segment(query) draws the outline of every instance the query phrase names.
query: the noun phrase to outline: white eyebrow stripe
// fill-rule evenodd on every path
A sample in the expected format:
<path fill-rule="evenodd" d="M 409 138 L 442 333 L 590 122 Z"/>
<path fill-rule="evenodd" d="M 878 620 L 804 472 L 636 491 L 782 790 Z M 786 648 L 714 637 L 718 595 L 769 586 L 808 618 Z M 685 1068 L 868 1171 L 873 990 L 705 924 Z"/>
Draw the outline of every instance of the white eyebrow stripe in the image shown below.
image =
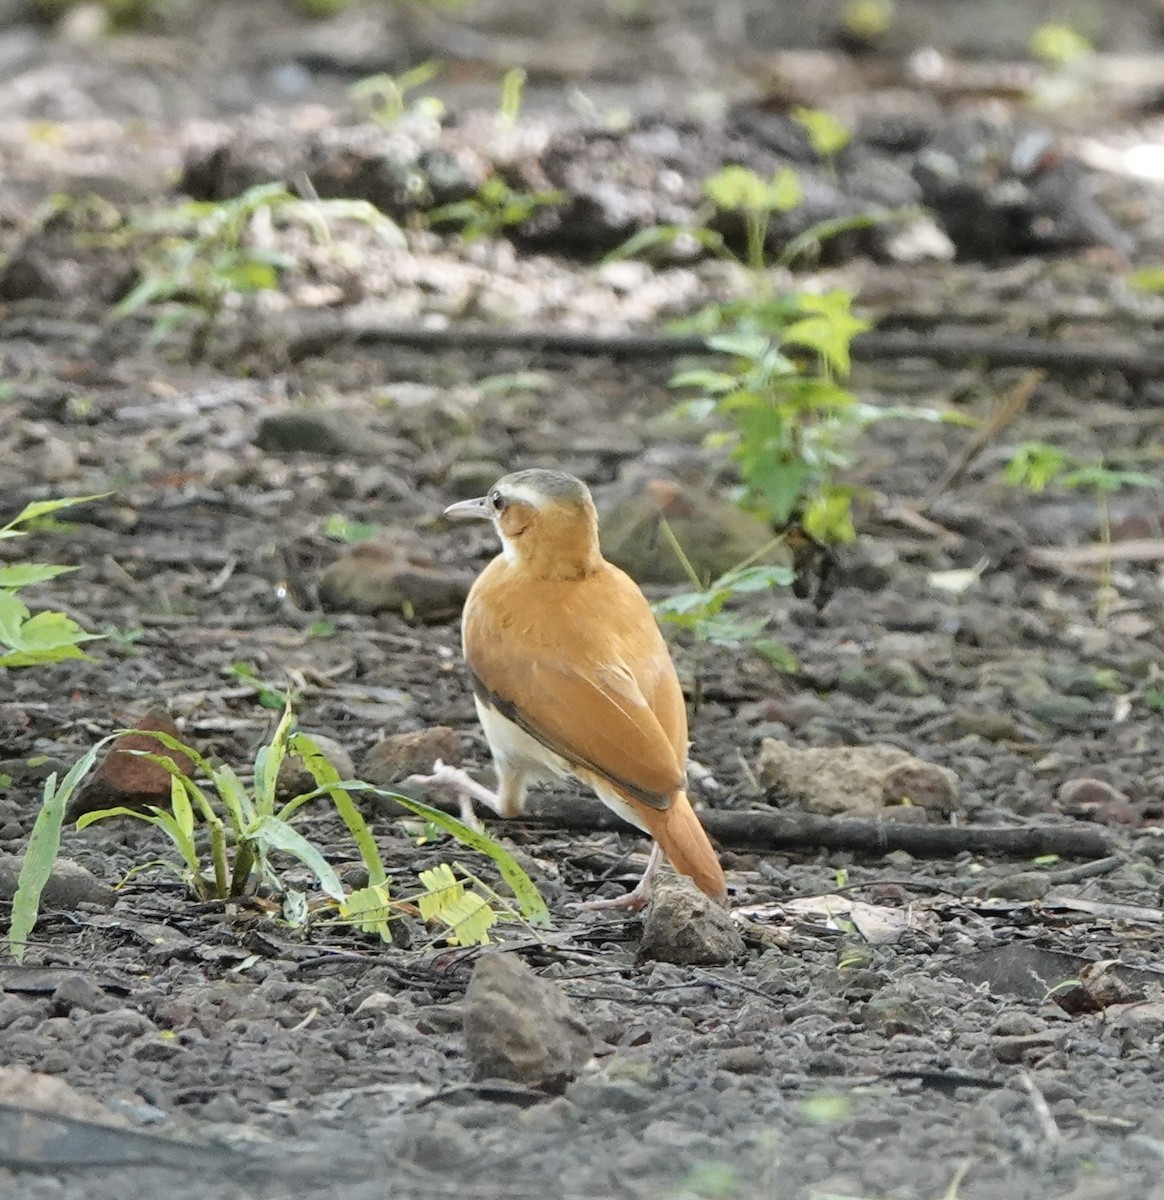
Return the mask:
<path fill-rule="evenodd" d="M 504 497 L 508 500 L 513 500 L 527 504 L 535 508 L 539 508 L 546 502 L 546 496 L 534 489 L 519 484 L 517 485 L 507 485 L 502 489 Z"/>

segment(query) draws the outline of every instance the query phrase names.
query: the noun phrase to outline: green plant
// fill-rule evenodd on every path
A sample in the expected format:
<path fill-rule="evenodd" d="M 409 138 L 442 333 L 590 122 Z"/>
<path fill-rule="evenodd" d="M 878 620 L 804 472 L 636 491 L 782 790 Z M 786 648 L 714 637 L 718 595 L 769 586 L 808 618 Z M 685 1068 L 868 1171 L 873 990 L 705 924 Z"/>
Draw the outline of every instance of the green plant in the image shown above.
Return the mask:
<path fill-rule="evenodd" d="M 373 837 L 351 797 L 352 792 L 371 791 L 386 796 L 471 848 L 489 856 L 515 895 L 521 919 L 533 925 L 548 923 L 548 911 L 532 882 L 508 852 L 494 840 L 435 808 L 359 781 L 344 781 L 309 736 L 295 730 L 293 710 L 288 702 L 271 740 L 258 749 L 253 764 L 253 783 L 249 788 L 230 766 L 214 764 L 181 741 L 157 730 L 147 735 L 194 764 L 201 783 L 183 771 L 170 756 L 138 750 L 123 750 L 154 762 L 171 776 L 170 806 L 151 806 L 146 812 L 119 806 L 84 814 L 77 823 L 79 830 L 97 822 L 124 816 L 145 822 L 165 833 L 178 857 L 163 864 L 180 876 L 200 899 L 226 900 L 242 896 L 259 884 L 280 901 L 283 920 L 302 926 L 319 910 L 336 910 L 342 919 L 389 942 L 391 916 L 405 903 L 390 896 L 387 873 Z M 40 896 L 59 848 L 64 813 L 73 794 L 115 734 L 103 739 L 76 763 L 58 786 L 55 775 L 45 784 L 44 797 L 22 864 L 9 936 L 10 951 L 19 960 L 36 919 Z M 368 874 L 367 886 L 349 892 L 319 849 L 294 827 L 293 818 L 306 804 L 328 797 L 352 837 Z M 462 945 L 470 938 L 486 939 L 490 919 L 440 874 L 424 883 L 424 895 L 440 892 L 434 902 L 422 901 L 421 909 L 447 926 Z M 311 905 L 305 893 L 287 883 L 271 858 L 287 854 L 309 869 L 323 897 Z M 280 769 L 289 757 L 298 759 L 316 785 L 283 803 L 276 796 Z"/>
<path fill-rule="evenodd" d="M 766 290 L 760 277 L 770 266 L 789 266 L 819 255 L 822 244 L 831 238 L 902 216 L 903 212 L 865 213 L 819 221 L 789 240 L 780 254 L 771 259 L 767 248 L 769 228 L 774 215 L 791 213 L 804 202 L 803 188 L 796 173 L 787 167 L 766 180 L 750 168 L 731 163 L 704 181 L 703 187 L 708 199 L 691 225 L 660 225 L 639 231 L 609 254 L 607 262 L 646 254 L 656 248 L 691 242 L 718 257 L 745 265 L 755 278 L 757 292 Z M 709 222 L 727 217 L 736 217 L 744 229 L 744 256 L 736 254 L 722 233 Z M 834 120 L 828 114 L 806 109 L 800 112 Z M 821 129 L 822 144 L 833 145 Z M 835 120 L 835 130 L 847 133 Z"/>
<path fill-rule="evenodd" d="M 1091 57 L 1095 52 L 1088 39 L 1070 27 L 1062 24 L 1048 23 L 1038 27 L 1032 34 L 1029 43 L 1032 54 L 1044 63 L 1059 66 Z"/>
<path fill-rule="evenodd" d="M 223 668 L 224 673 L 255 689 L 255 696 L 260 706 L 272 711 L 280 711 L 285 707 L 286 697 L 279 689 L 263 680 L 252 663 L 245 661 L 237 661 Z"/>
<path fill-rule="evenodd" d="M 521 224 L 542 208 L 560 204 L 563 198 L 562 193 L 550 190 L 531 192 L 515 192 L 501 175 L 493 175 L 481 185 L 471 198 L 435 208 L 428 213 L 430 225 L 454 224 L 459 226 L 459 235 L 467 243 L 485 236 L 495 236 L 504 229 Z"/>
<path fill-rule="evenodd" d="M 875 42 L 886 34 L 892 26 L 895 16 L 895 6 L 892 0 L 846 0 L 841 13 L 842 26 L 849 34 L 863 42 Z"/>
<path fill-rule="evenodd" d="M 899 407 L 883 408 L 863 403 L 839 382 L 849 374 L 851 338 L 869 326 L 851 312 L 852 296 L 836 290 L 822 295 L 799 294 L 761 305 L 755 301 L 706 311 L 691 325 L 711 330 L 734 325 L 731 333 L 708 332 L 707 346 L 726 360 L 719 367 L 682 370 L 671 379 L 672 387 L 697 389 L 702 395 L 682 408 L 687 415 L 702 419 L 719 418 L 723 427 L 710 440 L 730 447 L 743 481 L 740 500 L 781 528 L 796 517 L 809 535 L 822 544 L 849 541 L 854 535 L 851 510 L 852 490 L 836 480 L 837 471 L 851 464 L 856 436 L 875 421 L 904 417 L 938 418 L 936 411 Z"/>
<path fill-rule="evenodd" d="M 346 543 L 357 543 L 371 539 L 379 532 L 377 526 L 369 523 L 353 520 L 340 513 L 333 513 L 326 517 L 323 524 L 323 533 L 329 538 L 335 541 Z"/>
<path fill-rule="evenodd" d="M 76 568 L 60 565 L 18 562 L 0 565 L 0 667 L 29 667 L 62 660 L 89 657 L 79 648 L 82 644 L 100 636 L 85 632 L 77 622 L 60 612 L 44 611 L 33 614 L 19 596 L 23 588 L 48 581 Z M 96 495 L 32 502 L 0 529 L 0 540 L 26 536 L 31 530 L 20 526 L 42 527 L 51 514 L 65 508 L 100 498 Z"/>
<path fill-rule="evenodd" d="M 832 168 L 836 156 L 851 140 L 853 132 L 826 110 L 803 107 L 793 109 L 791 117 L 804 128 L 814 152 L 827 161 Z"/>
<path fill-rule="evenodd" d="M 441 63 L 428 60 L 396 76 L 386 73 L 379 73 L 358 81 L 350 87 L 349 94 L 353 101 L 362 106 L 370 118 L 385 125 L 395 124 L 411 111 L 433 120 L 438 120 L 444 115 L 444 104 L 436 97 L 428 96 L 419 98 L 410 109 L 407 100 L 409 93 L 435 79 L 442 69 Z"/>
<path fill-rule="evenodd" d="M 169 301 L 174 305 L 155 321 L 155 338 L 182 321 L 201 316 L 203 324 L 194 349 L 198 354 L 231 295 L 277 289 L 281 272 L 295 265 L 292 259 L 274 248 L 261 245 L 253 233 L 260 218 L 268 224 L 278 221 L 306 225 L 323 245 L 331 242 L 330 220 L 355 220 L 367 225 L 392 246 L 404 247 L 404 239 L 399 227 L 367 201 L 335 199 L 300 199 L 279 183 L 256 185 L 231 200 L 217 203 L 192 200 L 144 217 L 130 226 L 127 237 L 145 239 L 148 245 L 139 268 L 139 281 L 112 311 L 116 318 L 125 318 L 150 305 Z"/>
<path fill-rule="evenodd" d="M 1066 489 L 1091 492 L 1095 500 L 1098 516 L 1100 543 L 1104 549 L 1096 605 L 1096 620 L 1101 623 L 1106 620 L 1114 596 L 1110 508 L 1109 498 L 1114 493 L 1128 487 L 1154 489 L 1164 486 L 1158 478 L 1142 472 L 1112 468 L 1101 462 L 1082 460 L 1048 443 L 1029 440 L 1016 447 L 1007 464 L 1005 476 L 1007 482 L 1037 494 L 1052 486 Z"/>
<path fill-rule="evenodd" d="M 514 128 L 520 112 L 524 88 L 527 78 L 527 73 L 524 68 L 515 67 L 506 71 L 501 83 L 498 114 L 498 121 L 503 127 Z"/>

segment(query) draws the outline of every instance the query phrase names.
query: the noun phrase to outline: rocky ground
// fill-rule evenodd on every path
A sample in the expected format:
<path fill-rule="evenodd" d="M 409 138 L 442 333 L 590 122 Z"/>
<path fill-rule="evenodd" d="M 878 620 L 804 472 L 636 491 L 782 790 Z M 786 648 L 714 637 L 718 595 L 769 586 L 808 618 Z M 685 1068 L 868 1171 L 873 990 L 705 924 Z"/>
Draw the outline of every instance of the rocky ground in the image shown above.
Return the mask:
<path fill-rule="evenodd" d="M 859 344 L 853 385 L 860 398 L 998 421 L 991 437 L 956 423 L 880 422 L 863 438 L 852 470 L 861 536 L 813 586 L 748 600 L 797 665 L 791 672 L 750 649 L 675 642 L 691 703 L 694 793 L 723 852 L 735 915 L 700 963 L 674 964 L 673 890 L 642 919 L 577 912 L 571 902 L 624 889 L 646 849 L 563 790 L 545 796 L 531 821 L 497 829 L 542 890 L 555 919 L 549 932 L 500 926 L 501 959 L 450 946 L 409 916 L 391 947 L 337 925 L 296 933 L 260 907 L 198 903 L 164 871 L 126 872 L 165 853 L 153 831 L 131 820 L 66 831 L 62 853 L 80 869 L 56 879 L 23 966 L 0 966 L 0 1175 L 6 1194 L 22 1197 L 580 1196 L 1094 1200 L 1160 1196 L 1161 947 L 1161 495 L 1142 487 L 1111 497 L 1111 577 L 1105 586 L 1099 505 L 1088 491 L 1024 492 L 1003 478 L 1015 445 L 1042 438 L 1081 458 L 1162 477 L 1159 370 L 1118 359 L 1160 355 L 1161 295 L 1135 285 L 1133 270 L 1162 262 L 1159 63 L 1148 16 L 1127 5 L 1074 106 L 1034 109 L 1031 89 L 1079 83 L 1012 59 L 1016 39 L 974 44 L 956 30 L 942 71 L 899 26 L 885 54 L 848 59 L 827 43 L 827 21 L 780 49 L 746 4 L 714 29 L 680 5 L 653 24 L 603 6 L 553 36 L 489 5 L 476 23 L 375 5 L 312 24 L 275 5 L 219 5 L 209 17 L 107 40 L 88 9 L 51 31 L 12 18 L 0 38 L 0 517 L 40 497 L 111 493 L 6 550 L 80 568 L 28 596 L 105 635 L 87 661 L 7 673 L 0 708 L 0 852 L 22 854 L 46 776 L 146 710 L 165 711 L 198 748 L 242 769 L 273 727 L 272 697 L 291 689 L 306 730 L 331 738 L 356 775 L 391 785 L 437 756 L 488 766 L 457 650 L 456 614 L 471 579 L 493 551 L 488 531 L 444 526 L 439 511 L 507 470 L 549 464 L 592 482 L 616 553 L 660 596 L 670 589 L 655 538 L 612 540 L 650 507 L 648 480 L 676 477 L 710 523 L 722 520 L 732 465 L 701 446 L 705 429 L 672 416 L 674 355 L 600 343 L 547 349 L 545 331 L 605 337 L 644 333 L 749 286 L 745 271 L 686 250 L 652 263 L 598 259 L 636 230 L 695 217 L 703 175 L 729 159 L 803 174 L 817 220 L 887 207 L 909 215 L 851 235 L 778 285 L 849 289 L 878 328 L 913 338 L 910 358 Z M 248 242 L 279 257 L 278 286 L 202 308 L 109 315 L 160 252 L 135 222 L 186 196 L 219 202 L 254 184 L 307 177 L 318 193 L 371 199 L 403 233 L 336 217 L 329 241 L 283 216 L 248 226 Z M 567 205 L 471 243 L 422 226 L 425 210 L 466 199 L 486 180 L 561 190 Z M 346 91 L 355 78 L 439 55 L 455 64 L 438 86 L 447 115 L 409 100 L 399 121 L 377 124 Z M 464 854 L 369 805 L 374 832 L 400 895 L 416 892 L 416 871 Z M 836 164 L 816 161 L 786 110 L 825 99 L 860 131 Z M 511 126 L 496 117 L 498 69 L 516 61 L 531 73 L 525 109 Z M 356 855 L 340 823 L 318 811 L 299 826 L 345 872 Z M 982 338 L 999 352 L 925 357 L 949 336 Z M 1050 348 L 1041 367 L 1003 351 L 1017 340 Z M 500 1052 L 523 1004 L 519 1064 Z M 770 231 L 774 253 L 802 231 L 801 216 Z M 490 331 L 495 344 L 458 342 L 465 325 Z M 747 537 L 714 523 L 711 550 Z M 1008 851 L 989 830 L 1017 831 Z"/>

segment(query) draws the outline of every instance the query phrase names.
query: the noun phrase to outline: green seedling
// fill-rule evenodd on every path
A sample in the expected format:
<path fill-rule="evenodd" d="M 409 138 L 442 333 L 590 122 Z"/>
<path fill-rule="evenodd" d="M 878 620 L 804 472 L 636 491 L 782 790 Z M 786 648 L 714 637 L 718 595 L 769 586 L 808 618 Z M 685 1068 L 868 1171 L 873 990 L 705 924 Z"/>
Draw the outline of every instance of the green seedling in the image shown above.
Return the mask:
<path fill-rule="evenodd" d="M 849 374 L 851 341 L 869 326 L 852 312 L 852 296 L 839 290 L 818 295 L 799 294 L 768 301 L 754 299 L 706 309 L 686 326 L 706 335 L 707 346 L 723 360 L 714 366 L 679 371 L 671 380 L 671 387 L 696 390 L 699 397 L 680 406 L 682 414 L 717 424 L 708 441 L 728 446 L 742 476 L 741 502 L 781 529 L 795 519 L 811 538 L 822 545 L 850 542 L 855 535 L 852 513 L 853 489 L 842 482 L 839 475 L 858 459 L 860 435 L 874 423 L 896 419 L 939 421 L 952 418 L 938 410 L 908 406 L 876 406 L 862 402 L 841 383 Z"/>
<path fill-rule="evenodd" d="M 326 517 L 323 524 L 323 533 L 329 538 L 335 541 L 346 543 L 358 543 L 368 540 L 378 533 L 377 525 L 353 520 L 337 512 Z"/>
<path fill-rule="evenodd" d="M 225 673 L 243 683 L 255 687 L 256 698 L 260 706 L 272 711 L 281 711 L 285 704 L 285 697 L 280 690 L 265 682 L 259 675 L 254 665 L 245 661 L 238 661 L 224 668 Z"/>
<path fill-rule="evenodd" d="M 0 667 L 14 668 L 36 666 L 68 659 L 82 659 L 90 657 L 81 649 L 83 643 L 97 639 L 100 635 L 88 633 L 74 620 L 63 613 L 49 610 L 33 613 L 19 596 L 22 589 L 49 581 L 76 568 L 69 566 L 23 562 L 0 564 Z M 0 540 L 26 536 L 32 528 L 43 527 L 55 511 L 101 498 L 95 495 L 31 502 L 6 524 L 0 526 Z"/>
<path fill-rule="evenodd" d="M 263 222 L 268 228 L 280 222 L 307 226 L 320 244 L 332 244 L 331 222 L 344 220 L 362 222 L 392 247 L 403 248 L 406 242 L 398 226 L 367 201 L 339 199 L 302 199 L 289 192 L 280 182 L 254 186 L 235 198 L 220 203 L 189 201 L 146 217 L 132 224 L 124 237 L 147 244 L 139 268 L 139 281 L 112 311 L 119 320 L 156 305 L 167 305 L 154 323 L 155 340 L 180 323 L 202 319 L 192 348 L 196 357 L 205 351 L 207 341 L 230 296 L 278 289 L 281 274 L 295 265 L 292 259 L 255 236 L 256 223 Z"/>
<path fill-rule="evenodd" d="M 511 129 L 515 127 L 521 108 L 524 89 L 527 79 L 527 73 L 524 68 L 514 67 L 505 72 L 501 84 L 498 114 L 498 122 L 502 127 Z"/>
<path fill-rule="evenodd" d="M 1007 482 L 1037 494 L 1051 487 L 1090 492 L 1094 497 L 1097 509 L 1100 541 L 1104 551 L 1096 602 L 1096 621 L 1105 623 L 1114 599 L 1110 504 L 1110 495 L 1127 488 L 1159 489 L 1163 486 L 1160 479 L 1142 472 L 1112 468 L 1104 464 L 1082 460 L 1050 444 L 1038 441 L 1028 441 L 1016 447 L 1006 467 L 1005 476 Z"/>
<path fill-rule="evenodd" d="M 408 99 L 410 93 L 434 80 L 441 73 L 442 65 L 434 61 L 428 61 L 394 76 L 388 73 L 379 73 L 358 81 L 349 90 L 350 98 L 364 110 L 371 119 L 385 125 L 396 124 L 411 111 L 438 121 L 444 115 L 444 104 L 435 96 L 422 97 L 409 104 Z"/>
<path fill-rule="evenodd" d="M 428 214 L 429 223 L 434 226 L 449 225 L 459 226 L 458 233 L 463 241 L 470 242 L 483 237 L 495 237 L 505 229 L 522 224 L 542 208 L 556 206 L 565 198 L 559 191 L 520 192 L 513 190 L 500 175 L 494 175 L 479 187 L 474 196 L 468 199 L 437 207 Z"/>
<path fill-rule="evenodd" d="M 852 138 L 852 131 L 826 110 L 802 107 L 792 110 L 791 116 L 805 131 L 814 152 L 829 164 L 830 169 L 835 169 L 835 156 L 848 145 Z"/>
<path fill-rule="evenodd" d="M 232 900 L 258 889 L 280 901 L 284 921 L 301 927 L 321 911 L 331 910 L 353 926 L 391 941 L 389 922 L 404 903 L 389 896 L 387 875 L 377 845 L 351 796 L 366 790 L 387 797 L 492 860 L 512 890 L 523 922 L 532 925 L 548 925 L 550 914 L 531 880 L 508 852 L 492 838 L 427 805 L 360 781 L 344 781 L 310 737 L 296 730 L 293 711 L 288 702 L 271 740 L 259 748 L 253 763 L 253 781 L 249 786 L 231 767 L 212 763 L 182 741 L 157 730 L 147 735 L 196 768 L 189 776 L 167 754 L 125 750 L 159 765 L 171 778 L 169 807 L 152 806 L 144 812 L 120 806 L 84 814 L 76 824 L 80 830 L 96 822 L 125 817 L 148 823 L 165 834 L 177 856 L 162 864 L 179 876 L 199 900 Z M 40 898 L 59 848 L 64 812 L 103 748 L 118 735 L 109 735 L 82 757 L 58 785 L 55 774 L 45 784 L 43 801 L 22 864 L 9 935 L 10 952 L 20 960 L 38 915 Z M 352 837 L 368 875 L 367 886 L 349 892 L 321 851 L 294 826 L 294 818 L 306 805 L 328 798 Z M 425 896 L 439 890 L 440 897 L 424 906 L 462 944 L 486 939 L 491 921 L 476 902 L 449 891 L 444 876 L 422 881 Z M 280 769 L 289 756 L 300 761 L 316 786 L 284 802 L 276 794 Z M 312 899 L 286 881 L 276 862 L 287 855 L 309 869 L 320 895 Z"/>

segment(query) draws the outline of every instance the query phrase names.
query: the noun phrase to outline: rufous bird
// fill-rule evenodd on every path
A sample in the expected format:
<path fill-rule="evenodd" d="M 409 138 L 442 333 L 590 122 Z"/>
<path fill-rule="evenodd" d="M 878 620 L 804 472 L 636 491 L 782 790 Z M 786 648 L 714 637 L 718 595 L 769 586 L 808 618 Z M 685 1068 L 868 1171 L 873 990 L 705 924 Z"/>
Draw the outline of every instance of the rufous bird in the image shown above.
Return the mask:
<path fill-rule="evenodd" d="M 425 782 L 451 785 L 461 796 L 462 814 L 471 818 L 474 799 L 506 818 L 521 813 L 530 783 L 571 776 L 589 786 L 607 806 L 655 840 L 650 859 L 640 883 L 627 896 L 591 906 L 637 909 L 646 902 L 662 854 L 706 894 L 726 903 L 726 883 L 718 858 L 686 795 L 687 721 L 683 695 L 670 654 L 644 594 L 628 575 L 604 559 L 599 548 L 597 512 L 587 486 L 573 476 L 548 470 L 528 470 L 506 475 L 484 497 L 452 504 L 444 515 L 492 520 L 503 548 L 476 580 L 463 607 L 463 651 L 472 679 L 477 711 L 493 757 L 500 785 L 495 795 L 463 773 L 441 765 Z"/>

